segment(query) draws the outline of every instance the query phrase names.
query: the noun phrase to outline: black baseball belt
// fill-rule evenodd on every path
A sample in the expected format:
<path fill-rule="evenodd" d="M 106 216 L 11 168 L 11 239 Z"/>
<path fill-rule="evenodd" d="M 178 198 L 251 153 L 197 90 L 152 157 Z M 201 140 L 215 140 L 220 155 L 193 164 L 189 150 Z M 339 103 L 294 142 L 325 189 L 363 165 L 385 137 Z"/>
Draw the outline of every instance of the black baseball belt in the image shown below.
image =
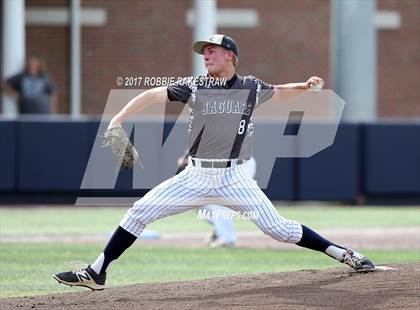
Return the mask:
<path fill-rule="evenodd" d="M 240 165 L 245 161 L 241 159 L 228 160 L 226 161 L 215 161 L 199 159 L 191 158 L 192 165 L 196 167 L 207 168 L 228 168 L 233 166 Z"/>

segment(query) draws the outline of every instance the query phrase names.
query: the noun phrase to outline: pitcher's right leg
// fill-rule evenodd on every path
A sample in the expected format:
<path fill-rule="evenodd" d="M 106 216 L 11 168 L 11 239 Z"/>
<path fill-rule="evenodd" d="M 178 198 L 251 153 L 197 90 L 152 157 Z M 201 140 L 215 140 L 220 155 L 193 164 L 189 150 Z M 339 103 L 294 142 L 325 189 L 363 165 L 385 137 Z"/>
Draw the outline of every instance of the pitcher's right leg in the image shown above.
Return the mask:
<path fill-rule="evenodd" d="M 203 176 L 198 176 L 190 172 L 190 169 L 185 169 L 184 171 L 154 188 L 146 195 L 135 203 L 128 211 L 106 246 L 104 250 L 92 265 L 85 266 L 78 270 L 58 273 L 52 276 L 61 283 L 72 286 L 83 286 L 91 288 L 93 290 L 100 290 L 105 287 L 106 271 L 112 261 L 116 260 L 125 250 L 131 246 L 140 235 L 146 225 L 159 218 L 183 212 L 197 206 L 196 202 L 207 195 L 211 190 L 211 180 Z"/>

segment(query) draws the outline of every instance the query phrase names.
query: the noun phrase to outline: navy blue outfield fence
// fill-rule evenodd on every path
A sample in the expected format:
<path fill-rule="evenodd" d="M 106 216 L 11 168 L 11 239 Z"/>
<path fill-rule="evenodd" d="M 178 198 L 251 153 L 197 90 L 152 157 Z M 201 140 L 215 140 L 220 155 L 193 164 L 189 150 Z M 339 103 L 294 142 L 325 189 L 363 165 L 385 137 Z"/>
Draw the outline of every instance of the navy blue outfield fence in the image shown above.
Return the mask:
<path fill-rule="evenodd" d="M 348 123 L 340 123 L 333 145 L 309 158 L 278 158 L 275 163 L 268 187 L 265 191 L 269 198 L 275 200 L 302 201 L 310 200 L 355 203 L 362 197 L 368 200 L 383 199 L 408 199 L 420 202 L 420 121 L 412 122 L 382 122 L 358 124 Z M 50 197 L 55 202 L 69 202 L 79 196 L 104 196 L 108 195 L 139 196 L 146 194 L 146 189 L 131 189 L 132 174 L 128 172 L 120 172 L 115 189 L 91 189 L 79 190 L 99 126 L 99 120 L 92 118 L 71 119 L 67 117 L 43 117 L 39 116 L 14 119 L 0 119 L 0 202 L 8 201 L 17 202 L 33 201 L 38 197 Z M 165 161 L 156 155 L 156 161 L 147 164 L 156 166 L 157 180 L 164 177 L 160 163 Z M 263 132 L 265 127 L 271 124 L 259 124 L 258 132 Z M 159 126 L 151 124 L 148 130 L 158 130 Z M 184 149 L 181 145 L 180 152 Z"/>

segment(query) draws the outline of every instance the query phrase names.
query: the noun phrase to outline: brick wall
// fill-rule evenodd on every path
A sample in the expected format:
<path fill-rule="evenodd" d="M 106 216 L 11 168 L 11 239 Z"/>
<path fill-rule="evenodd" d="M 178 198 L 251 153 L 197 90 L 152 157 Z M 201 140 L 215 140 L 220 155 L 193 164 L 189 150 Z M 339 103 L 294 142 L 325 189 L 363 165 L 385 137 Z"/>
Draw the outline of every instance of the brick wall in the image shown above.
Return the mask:
<path fill-rule="evenodd" d="M 218 3 L 220 8 L 229 8 L 240 7 L 257 9 L 260 20 L 259 26 L 254 29 L 232 29 L 221 28 L 220 32 L 231 34 L 239 43 L 241 56 L 240 60 L 239 73 L 252 74 L 273 83 L 281 83 L 306 80 L 310 75 L 315 74 L 325 77 L 328 84 L 330 71 L 329 66 L 329 1 L 295 1 L 291 0 L 281 1 L 242 1 L 240 6 L 236 0 Z"/>
<path fill-rule="evenodd" d="M 115 1 L 97 0 L 83 0 L 82 6 L 106 8 L 107 14 L 107 24 L 99 27 L 82 27 L 82 103 L 82 112 L 91 114 L 102 113 L 109 90 L 115 87 L 116 76 L 172 76 L 189 75 L 191 71 L 191 61 L 192 29 L 185 24 L 185 11 L 192 6 L 191 0 L 163 1 L 144 1 L 124 0 Z M 252 8 L 258 11 L 260 23 L 256 29 L 220 28 L 219 32 L 229 34 L 237 40 L 240 48 L 240 64 L 237 71 L 241 74 L 253 74 L 269 82 L 280 83 L 304 80 L 313 73 L 325 78 L 328 86 L 330 79 L 330 59 L 329 41 L 330 1 L 319 1 L 267 0 L 258 2 L 249 0 L 218 0 L 218 8 Z M 398 10 L 402 18 L 402 28 L 395 30 L 380 30 L 378 36 L 378 115 L 383 116 L 411 117 L 420 115 L 418 102 L 420 85 L 419 70 L 420 59 L 419 32 L 419 16 L 420 0 L 378 0 L 378 9 Z M 60 112 L 69 112 L 69 27 L 42 27 L 28 26 L 27 31 L 27 45 L 29 53 L 35 53 L 46 59 L 59 87 L 60 93 Z M 37 0 L 26 0 L 26 6 L 67 6 L 69 1 Z"/>
<path fill-rule="evenodd" d="M 378 115 L 384 117 L 420 117 L 420 6 L 420 0 L 382 0 L 378 2 L 378 9 L 383 10 L 392 10 L 401 13 L 401 28 L 397 30 L 379 30 L 378 36 Z"/>
<path fill-rule="evenodd" d="M 116 88 L 116 76 L 128 77 L 133 76 L 182 76 L 190 74 L 191 62 L 191 53 L 189 48 L 192 44 L 192 31 L 185 25 L 184 14 L 190 5 L 190 1 L 84 1 L 84 5 L 92 7 L 104 7 L 107 11 L 107 25 L 103 27 L 87 27 L 83 29 L 83 57 L 82 61 L 83 69 L 82 81 L 83 85 L 83 112 L 88 113 L 102 112 L 110 88 Z"/>

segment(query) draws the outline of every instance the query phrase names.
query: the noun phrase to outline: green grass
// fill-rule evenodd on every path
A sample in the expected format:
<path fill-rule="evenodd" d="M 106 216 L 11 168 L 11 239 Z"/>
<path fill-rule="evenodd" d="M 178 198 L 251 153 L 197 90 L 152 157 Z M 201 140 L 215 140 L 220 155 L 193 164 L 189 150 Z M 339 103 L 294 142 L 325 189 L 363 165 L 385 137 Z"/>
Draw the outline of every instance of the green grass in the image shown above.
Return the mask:
<path fill-rule="evenodd" d="M 201 279 L 218 276 L 267 272 L 274 272 L 307 269 L 315 269 L 342 266 L 324 254 L 307 250 L 264 250 L 242 249 L 188 249 L 143 247 L 133 246 L 110 268 L 108 279 L 108 286 L 117 286 L 145 282 L 162 282 L 184 280 Z M 8 244 L 2 243 L 0 247 L 0 297 L 23 296 L 62 292 L 77 291 L 82 289 L 73 289 L 56 283 L 50 276 L 55 272 L 71 269 L 65 262 L 77 260 L 92 262 L 101 251 L 103 246 L 81 245 L 41 244 Z M 405 262 L 412 262 L 420 260 L 418 251 L 377 251 L 365 250 L 366 254 L 379 264 Z"/>
<path fill-rule="evenodd" d="M 324 254 L 305 250 L 215 249 L 187 249 L 156 247 L 134 247 L 125 253 L 110 270 L 108 285 L 117 286 L 143 282 L 159 282 L 198 279 L 227 275 L 323 268 L 338 266 L 339 264 Z M 93 245 L 67 244 L 38 244 L 0 243 L 0 297 L 34 295 L 77 290 L 59 285 L 50 277 L 54 272 L 72 269 L 64 262 L 78 260 L 91 263 L 101 251 L 103 244 Z M 0 235 L 69 235 L 107 234 L 115 229 L 127 208 L 102 208 L 68 207 L 66 208 L 0 208 Z M 420 227 L 420 208 L 386 208 L 315 206 L 294 207 L 279 206 L 279 213 L 286 218 L 294 219 L 316 229 L 323 228 L 372 228 L 395 227 Z M 177 232 L 202 232 L 210 230 L 210 226 L 203 220 L 197 220 L 197 213 L 193 211 L 163 219 L 151 224 L 148 228 L 164 233 Z M 379 251 L 365 250 L 364 253 L 380 264 L 416 261 L 420 260 L 419 254 L 417 250 Z M 257 230 L 250 221 L 238 220 L 234 223 L 238 231 Z"/>
<path fill-rule="evenodd" d="M 108 233 L 114 230 L 125 213 L 126 208 L 104 208 L 69 207 L 65 208 L 0 208 L 0 235 L 22 235 L 45 234 L 53 235 L 66 234 L 83 235 Z M 393 208 L 349 207 L 325 207 L 311 206 L 299 207 L 281 206 L 277 209 L 281 215 L 287 218 L 296 220 L 316 229 L 325 228 L 356 228 L 407 227 L 420 226 L 420 208 L 397 207 Z M 148 228 L 166 233 L 171 232 L 192 232 L 209 231 L 209 226 L 204 220 L 197 220 L 197 211 L 191 211 L 163 219 L 151 224 Z M 248 220 L 235 220 L 235 228 L 240 231 L 258 229 Z"/>

